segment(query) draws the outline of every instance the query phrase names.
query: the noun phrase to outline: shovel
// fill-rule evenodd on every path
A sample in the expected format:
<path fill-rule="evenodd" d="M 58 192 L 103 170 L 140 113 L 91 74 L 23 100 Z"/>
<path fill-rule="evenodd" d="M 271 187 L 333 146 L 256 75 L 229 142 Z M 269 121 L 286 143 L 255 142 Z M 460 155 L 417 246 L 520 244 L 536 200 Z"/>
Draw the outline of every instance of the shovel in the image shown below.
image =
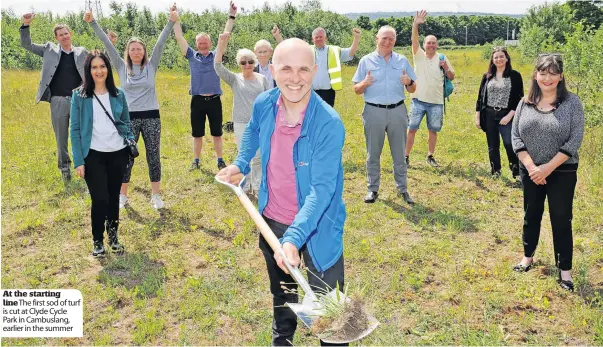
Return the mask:
<path fill-rule="evenodd" d="M 284 253 L 279 240 L 242 189 L 245 178 L 241 173 L 231 176 L 231 180 L 235 182 L 239 181 L 239 185 L 234 185 L 228 182 L 224 181 L 225 176 L 216 175 L 215 180 L 222 187 L 227 188 L 234 192 L 243 206 L 258 228 L 261 234 L 275 253 L 279 252 L 291 276 L 304 292 L 304 296 L 301 303 L 286 303 L 308 328 L 311 328 L 313 323 L 321 316 L 326 314 L 319 300 L 306 279 L 302 274 L 298 267 L 293 267 Z M 367 329 L 344 340 L 318 336 L 323 341 L 329 343 L 349 343 L 363 338 L 369 335 L 380 323 L 374 317 L 368 315 L 369 325 Z M 349 301 L 342 292 L 336 293 L 337 289 L 333 289 L 328 295 Z"/>

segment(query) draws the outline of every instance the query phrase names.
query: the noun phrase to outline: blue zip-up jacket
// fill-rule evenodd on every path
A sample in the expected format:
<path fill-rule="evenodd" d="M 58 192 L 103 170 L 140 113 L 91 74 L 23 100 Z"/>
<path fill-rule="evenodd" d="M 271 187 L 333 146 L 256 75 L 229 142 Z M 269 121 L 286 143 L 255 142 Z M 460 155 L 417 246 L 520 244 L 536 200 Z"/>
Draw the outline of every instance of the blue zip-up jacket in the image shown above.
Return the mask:
<path fill-rule="evenodd" d="M 71 124 L 70 129 L 74 168 L 85 164 L 84 160 L 89 153 L 92 136 L 93 120 L 93 97 L 84 97 L 79 94 L 83 91 L 80 87 L 73 91 L 71 102 L 70 115 Z M 110 105 L 104 105 L 106 108 L 110 107 L 115 121 L 117 123 L 118 131 L 121 136 L 127 136 L 129 139 L 134 140 L 134 136 L 132 132 L 128 106 L 123 90 L 117 87 L 118 95 L 115 97 L 110 95 Z"/>
<path fill-rule="evenodd" d="M 311 96 L 303 121 L 300 136 L 293 148 L 293 161 L 295 169 L 299 212 L 281 239 L 281 243 L 290 242 L 300 249 L 306 243 L 314 264 L 319 272 L 323 272 L 336 263 L 343 253 L 343 228 L 346 217 L 345 205 L 342 198 L 343 190 L 343 176 L 342 153 L 345 136 L 345 129 L 337 112 L 320 98 L 315 92 L 311 90 Z M 263 175 L 259 193 L 259 212 L 262 213 L 268 202 L 267 165 L 269 160 L 271 140 L 275 127 L 278 108 L 276 104 L 282 93 L 276 88 L 262 93 L 256 98 L 251 119 L 242 137 L 238 156 L 234 163 L 244 175 L 250 172 L 249 162 L 260 148 Z"/>

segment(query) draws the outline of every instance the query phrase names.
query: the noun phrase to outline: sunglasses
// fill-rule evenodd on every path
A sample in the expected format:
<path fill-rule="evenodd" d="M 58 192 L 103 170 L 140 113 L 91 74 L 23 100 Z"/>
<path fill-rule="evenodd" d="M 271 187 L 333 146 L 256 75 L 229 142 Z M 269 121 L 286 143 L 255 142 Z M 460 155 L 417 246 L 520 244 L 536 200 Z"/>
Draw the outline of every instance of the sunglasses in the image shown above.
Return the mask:
<path fill-rule="evenodd" d="M 255 64 L 255 60 L 249 60 L 247 61 L 240 61 L 240 63 L 239 64 L 243 66 L 244 66 L 248 65 L 246 64 L 253 65 Z"/>
<path fill-rule="evenodd" d="M 492 51 L 502 51 L 506 52 L 507 50 L 508 49 L 504 46 L 496 46 L 492 48 Z"/>

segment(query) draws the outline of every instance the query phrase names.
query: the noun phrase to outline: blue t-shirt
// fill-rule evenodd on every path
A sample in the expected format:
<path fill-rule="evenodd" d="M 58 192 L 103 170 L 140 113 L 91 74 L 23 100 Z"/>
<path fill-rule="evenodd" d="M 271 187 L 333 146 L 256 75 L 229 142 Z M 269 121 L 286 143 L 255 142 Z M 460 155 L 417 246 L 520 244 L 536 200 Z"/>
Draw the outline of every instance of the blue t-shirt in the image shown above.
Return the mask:
<path fill-rule="evenodd" d="M 198 51 L 195 51 L 189 46 L 185 57 L 189 62 L 191 78 L 189 94 L 193 95 L 212 94 L 222 94 L 219 77 L 216 73 L 214 66 L 215 51 L 210 51 L 208 55 L 206 56 L 201 55 Z"/>

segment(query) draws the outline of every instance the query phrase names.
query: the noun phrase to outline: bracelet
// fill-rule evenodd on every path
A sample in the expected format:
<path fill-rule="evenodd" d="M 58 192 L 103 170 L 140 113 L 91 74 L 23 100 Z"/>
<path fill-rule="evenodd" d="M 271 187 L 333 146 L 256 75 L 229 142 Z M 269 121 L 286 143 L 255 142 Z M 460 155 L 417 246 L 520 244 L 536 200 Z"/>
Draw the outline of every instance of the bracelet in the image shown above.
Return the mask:
<path fill-rule="evenodd" d="M 231 15 L 229 15 L 229 19 L 231 19 L 235 20 L 236 17 Z"/>

